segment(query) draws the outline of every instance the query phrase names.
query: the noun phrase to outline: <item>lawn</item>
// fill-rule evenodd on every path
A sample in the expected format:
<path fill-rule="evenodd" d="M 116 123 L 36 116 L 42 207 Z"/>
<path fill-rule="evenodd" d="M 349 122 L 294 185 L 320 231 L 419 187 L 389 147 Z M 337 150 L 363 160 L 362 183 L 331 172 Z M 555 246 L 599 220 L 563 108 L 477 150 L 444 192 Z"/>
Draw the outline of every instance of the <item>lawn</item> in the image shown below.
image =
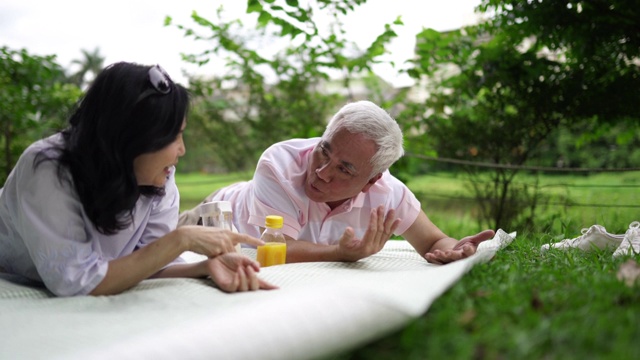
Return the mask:
<path fill-rule="evenodd" d="M 337 355 L 331 359 L 640 359 L 640 289 L 637 285 L 630 287 L 616 278 L 618 268 L 624 259 L 613 260 L 610 252 L 552 251 L 541 255 L 539 249 L 543 242 L 537 236 L 518 237 L 510 246 L 498 253 L 491 262 L 476 266 L 456 284 L 433 303 L 427 313 L 400 331 L 351 352 Z"/>
<path fill-rule="evenodd" d="M 181 200 L 180 209 L 182 211 L 190 209 L 196 206 L 203 201 L 206 196 L 218 189 L 236 182 L 250 180 L 253 172 L 227 174 L 223 175 L 217 175 L 194 173 L 182 174 L 178 172 L 176 175 L 176 181 L 179 187 Z"/>
<path fill-rule="evenodd" d="M 636 264 L 640 257 L 613 259 L 610 251 L 582 252 L 578 250 L 539 252 L 543 243 L 580 235 L 580 229 L 598 223 L 614 233 L 624 233 L 631 221 L 640 220 L 639 173 L 621 173 L 584 176 L 547 176 L 540 180 L 548 191 L 571 199 L 573 206 L 550 206 L 541 210 L 540 218 L 556 223 L 546 228 L 555 229 L 548 233 L 519 233 L 515 241 L 488 263 L 478 265 L 433 303 L 428 312 L 401 330 L 357 349 L 330 357 L 337 360 L 356 359 L 635 359 L 640 359 L 640 284 L 628 285 L 616 278 L 621 264 L 630 259 Z M 428 195 L 423 202 L 423 208 L 435 223 L 451 236 L 460 237 L 479 230 L 468 209 L 470 204 L 462 182 L 453 174 L 431 174 L 413 178 L 407 185 L 414 191 Z M 250 179 L 251 173 L 218 176 L 194 174 L 178 175 L 177 180 L 181 193 L 183 210 L 194 206 L 213 190 L 236 181 Z M 509 232 L 519 229 L 504 229 Z"/>

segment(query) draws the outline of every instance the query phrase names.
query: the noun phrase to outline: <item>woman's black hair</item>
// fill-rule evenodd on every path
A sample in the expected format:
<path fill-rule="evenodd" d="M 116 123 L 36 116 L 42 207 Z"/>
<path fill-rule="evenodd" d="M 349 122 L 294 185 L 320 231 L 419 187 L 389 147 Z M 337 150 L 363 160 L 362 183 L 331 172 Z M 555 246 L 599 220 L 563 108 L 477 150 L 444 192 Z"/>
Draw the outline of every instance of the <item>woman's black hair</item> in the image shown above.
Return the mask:
<path fill-rule="evenodd" d="M 96 78 L 76 107 L 70 118 L 68 127 L 62 131 L 63 143 L 57 150 L 59 154 L 57 158 L 59 178 L 64 179 L 65 170 L 68 170 L 85 212 L 98 231 L 104 234 L 113 234 L 128 227 L 132 221 L 133 210 L 140 195 L 164 195 L 164 188 L 138 185 L 134 171 L 134 159 L 141 154 L 157 151 L 175 141 L 180 132 L 189 108 L 189 95 L 186 89 L 167 78 L 170 89 L 156 92 L 150 78 L 150 66 L 121 62 L 106 67 Z M 45 156 L 45 160 L 53 160 Z"/>

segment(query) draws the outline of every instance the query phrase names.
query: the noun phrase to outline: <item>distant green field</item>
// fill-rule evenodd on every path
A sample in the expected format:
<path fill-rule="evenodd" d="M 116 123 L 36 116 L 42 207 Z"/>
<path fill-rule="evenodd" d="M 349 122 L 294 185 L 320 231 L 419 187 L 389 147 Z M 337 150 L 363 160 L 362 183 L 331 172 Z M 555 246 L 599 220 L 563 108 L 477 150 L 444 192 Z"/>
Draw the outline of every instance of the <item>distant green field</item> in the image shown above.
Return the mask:
<path fill-rule="evenodd" d="M 640 172 L 628 172 L 624 173 L 603 173 L 591 175 L 546 175 L 540 177 L 540 185 L 544 193 L 550 196 L 551 205 L 541 206 L 536 213 L 541 222 L 545 222 L 552 231 L 553 235 L 560 235 L 567 231 L 569 236 L 578 233 L 580 229 L 596 223 L 606 225 L 611 231 L 624 233 L 630 222 L 638 219 L 640 204 Z M 451 236 L 458 237 L 480 230 L 472 211 L 474 204 L 470 191 L 466 188 L 462 177 L 452 173 L 433 173 L 412 178 L 407 184 L 422 202 L 424 210 L 434 223 Z M 213 191 L 236 182 L 250 180 L 253 172 L 217 175 L 195 173 L 177 174 L 176 178 L 181 194 L 181 210 L 189 209 L 195 206 Z M 530 175 L 518 176 L 518 182 L 534 183 L 535 179 Z M 559 199 L 568 199 L 569 206 L 555 205 L 560 203 Z M 510 231 L 516 229 L 504 229 Z"/>
<path fill-rule="evenodd" d="M 624 173 L 602 173 L 590 175 L 544 175 L 539 178 L 540 192 L 549 198 L 542 201 L 536 211 L 537 227 L 553 229 L 554 233 L 561 233 L 567 230 L 572 232 L 594 224 L 606 225 L 612 231 L 624 233 L 631 221 L 637 220 L 640 213 L 640 172 L 626 172 Z M 455 219 L 466 219 L 473 218 L 471 209 L 476 205 L 471 194 L 466 187 L 462 177 L 451 173 L 437 173 L 412 178 L 407 184 L 422 200 L 423 208 L 433 221 L 453 236 L 452 229 L 446 224 Z M 518 175 L 516 182 L 530 184 L 535 183 L 535 177 L 531 175 Z"/>
<path fill-rule="evenodd" d="M 253 176 L 251 171 L 246 173 L 235 173 L 219 175 L 205 174 L 198 173 L 176 174 L 176 181 L 180 192 L 181 202 L 180 207 L 181 211 L 190 209 L 199 204 L 209 194 L 218 189 L 236 182 L 249 180 Z"/>

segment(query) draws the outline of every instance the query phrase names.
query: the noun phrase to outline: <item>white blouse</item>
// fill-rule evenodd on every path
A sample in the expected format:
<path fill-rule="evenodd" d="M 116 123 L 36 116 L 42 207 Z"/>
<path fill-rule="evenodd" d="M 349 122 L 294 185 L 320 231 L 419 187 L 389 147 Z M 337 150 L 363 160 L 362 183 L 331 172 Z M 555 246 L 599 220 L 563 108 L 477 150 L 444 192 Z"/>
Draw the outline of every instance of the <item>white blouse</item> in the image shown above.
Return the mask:
<path fill-rule="evenodd" d="M 34 159 L 40 150 L 50 147 L 51 142 L 61 142 L 61 135 L 57 134 L 33 144 L 23 153 L 0 191 L 0 268 L 9 273 L 17 274 L 30 279 L 43 282 L 50 291 L 59 296 L 85 295 L 91 292 L 106 275 L 109 261 L 127 255 L 159 238 L 176 228 L 179 211 L 179 195 L 174 176 L 174 168 L 165 184 L 166 196 L 140 196 L 133 212 L 133 222 L 128 228 L 111 235 L 105 235 L 98 232 L 86 215 L 78 196 L 70 181 L 59 181 L 56 162 L 44 161 L 34 168 Z"/>

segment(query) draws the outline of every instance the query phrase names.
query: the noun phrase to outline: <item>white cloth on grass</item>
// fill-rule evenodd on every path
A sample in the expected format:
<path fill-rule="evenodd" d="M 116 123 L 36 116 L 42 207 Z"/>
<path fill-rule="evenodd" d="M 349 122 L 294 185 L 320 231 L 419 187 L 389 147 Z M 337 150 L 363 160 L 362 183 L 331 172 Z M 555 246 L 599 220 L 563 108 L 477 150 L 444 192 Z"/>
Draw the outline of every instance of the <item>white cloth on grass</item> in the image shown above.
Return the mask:
<path fill-rule="evenodd" d="M 114 296 L 55 298 L 45 288 L 28 286 L 13 276 L 0 276 L 0 358 L 121 359 L 313 359 L 328 356 L 354 348 L 395 331 L 426 312 L 431 304 L 476 264 L 488 261 L 502 248 L 508 245 L 516 235 L 498 230 L 494 239 L 481 243 L 476 254 L 466 259 L 445 265 L 432 265 L 423 260 L 406 241 L 389 241 L 381 252 L 354 263 L 323 262 L 286 264 L 261 269 L 260 277 L 279 286 L 279 290 L 226 294 L 213 287 L 211 281 L 192 279 L 148 279 L 122 294 Z M 243 249 L 250 256 L 255 256 L 255 249 Z"/>

